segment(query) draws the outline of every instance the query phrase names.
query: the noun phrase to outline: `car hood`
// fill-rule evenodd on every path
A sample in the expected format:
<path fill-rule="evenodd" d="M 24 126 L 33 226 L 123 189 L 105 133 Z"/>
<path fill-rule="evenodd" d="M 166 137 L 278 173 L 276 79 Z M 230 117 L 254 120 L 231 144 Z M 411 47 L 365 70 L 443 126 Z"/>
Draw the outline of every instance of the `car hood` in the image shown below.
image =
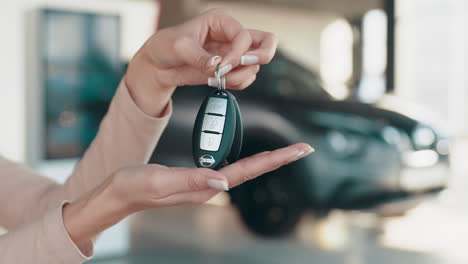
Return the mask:
<path fill-rule="evenodd" d="M 376 104 L 377 108 L 383 109 L 394 112 L 397 112 L 410 118 L 432 127 L 435 130 L 442 134 L 448 134 L 448 132 L 445 128 L 447 127 L 447 123 L 441 115 L 430 109 L 420 104 L 415 103 L 401 97 L 393 95 L 384 95 Z"/>
<path fill-rule="evenodd" d="M 285 106 L 280 111 L 292 111 L 302 112 L 307 111 L 331 113 L 339 113 L 345 115 L 343 116 L 350 115 L 359 116 L 360 118 L 364 118 L 395 126 L 409 132 L 415 127 L 420 124 L 417 120 L 397 111 L 388 108 L 383 108 L 377 105 L 363 104 L 363 103 L 345 100 L 346 101 L 341 101 L 318 99 L 311 99 L 298 98 L 279 103 L 277 105 Z"/>

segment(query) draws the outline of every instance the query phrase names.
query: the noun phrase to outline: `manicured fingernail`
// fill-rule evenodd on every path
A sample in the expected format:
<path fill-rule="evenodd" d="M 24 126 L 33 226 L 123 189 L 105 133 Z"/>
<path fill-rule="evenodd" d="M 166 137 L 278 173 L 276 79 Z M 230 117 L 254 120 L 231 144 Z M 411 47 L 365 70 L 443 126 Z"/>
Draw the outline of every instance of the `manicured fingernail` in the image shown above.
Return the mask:
<path fill-rule="evenodd" d="M 306 155 L 310 154 L 316 151 L 315 150 L 313 147 L 309 146 L 309 149 L 306 153 Z"/>
<path fill-rule="evenodd" d="M 219 56 L 215 56 L 213 57 L 208 61 L 208 65 L 206 65 L 210 68 L 213 67 L 217 65 L 221 62 L 222 58 Z"/>
<path fill-rule="evenodd" d="M 299 159 L 303 156 L 305 152 L 304 151 L 300 151 L 298 152 L 292 157 L 286 162 L 289 163 L 290 163 Z"/>
<path fill-rule="evenodd" d="M 315 149 L 313 147 L 309 146 L 309 149 L 305 151 L 299 151 L 292 157 L 286 162 L 289 163 L 290 163 L 298 160 L 307 156 L 315 151 Z"/>
<path fill-rule="evenodd" d="M 207 182 L 210 187 L 217 190 L 225 191 L 229 190 L 228 183 L 226 181 L 214 179 L 209 179 Z"/>
<path fill-rule="evenodd" d="M 226 65 L 220 68 L 219 71 L 220 76 L 224 76 L 226 74 L 232 69 L 232 65 L 231 64 L 227 64 L 229 65 Z"/>
<path fill-rule="evenodd" d="M 208 85 L 212 87 L 217 87 L 217 83 L 215 78 L 210 78 L 212 77 L 208 78 Z"/>
<path fill-rule="evenodd" d="M 258 64 L 259 60 L 258 56 L 252 55 L 245 55 L 241 56 L 241 65 L 253 65 Z"/>

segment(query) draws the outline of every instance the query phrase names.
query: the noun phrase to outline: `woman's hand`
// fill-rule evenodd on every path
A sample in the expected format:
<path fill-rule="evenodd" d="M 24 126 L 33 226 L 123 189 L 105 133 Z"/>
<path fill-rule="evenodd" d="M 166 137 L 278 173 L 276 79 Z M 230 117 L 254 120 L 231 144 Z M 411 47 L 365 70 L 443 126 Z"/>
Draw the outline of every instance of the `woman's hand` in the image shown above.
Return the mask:
<path fill-rule="evenodd" d="M 226 74 L 226 86 L 231 89 L 244 89 L 254 81 L 260 65 L 268 63 L 273 57 L 276 50 L 277 40 L 273 34 L 256 30 L 245 29 L 240 23 L 221 9 L 212 9 L 183 24 L 162 30 L 153 35 L 142 47 L 131 61 L 126 76 L 126 83 L 134 99 L 144 112 L 154 116 L 162 113 L 176 86 L 204 84 L 215 86 L 214 71 L 219 63 L 221 75 Z"/>
<path fill-rule="evenodd" d="M 153 164 L 133 167 L 120 170 L 90 193 L 79 200 L 68 205 L 64 209 L 64 220 L 65 226 L 70 236 L 77 246 L 82 249 L 87 247 L 92 238 L 107 228 L 115 224 L 128 215 L 145 209 L 190 204 L 198 204 L 203 203 L 222 191 L 235 186 L 304 157 L 313 152 L 313 148 L 306 144 L 301 143 L 269 152 L 264 152 L 240 160 L 217 171 L 198 168 L 172 168 Z"/>
<path fill-rule="evenodd" d="M 203 84 L 215 85 L 214 70 L 219 64 L 221 73 L 226 76 L 227 89 L 244 89 L 254 81 L 260 65 L 268 63 L 274 55 L 277 44 L 276 38 L 270 33 L 242 28 L 240 23 L 220 9 L 212 9 L 181 25 L 159 31 L 150 38 L 137 53 L 129 64 L 125 79 L 128 88 L 137 105 L 146 113 L 153 116 L 160 116 L 169 102 L 171 96 L 177 86 Z M 87 247 L 92 238 L 107 228 L 115 224 L 131 213 L 147 209 L 185 204 L 197 204 L 205 202 L 221 191 L 230 188 L 310 154 L 313 150 L 308 144 L 297 144 L 285 148 L 259 154 L 241 160 L 218 171 L 193 168 L 170 168 L 159 165 L 146 165 L 123 169 L 118 171 L 104 182 L 82 198 L 65 206 L 63 215 L 65 227 L 75 244 L 82 249 Z"/>

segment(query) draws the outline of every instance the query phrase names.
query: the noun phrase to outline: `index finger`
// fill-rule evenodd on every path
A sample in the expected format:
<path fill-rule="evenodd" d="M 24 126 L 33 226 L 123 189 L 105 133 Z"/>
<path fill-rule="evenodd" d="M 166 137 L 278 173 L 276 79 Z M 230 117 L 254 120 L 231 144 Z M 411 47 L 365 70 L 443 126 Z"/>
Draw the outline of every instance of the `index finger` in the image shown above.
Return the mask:
<path fill-rule="evenodd" d="M 219 70 L 222 76 L 240 64 L 240 59 L 243 54 L 248 51 L 252 43 L 251 34 L 234 18 L 221 9 L 212 9 L 206 13 L 208 24 L 208 36 L 212 39 L 219 42 L 229 42 L 231 47 L 230 51 L 225 55 L 220 65 L 221 69 Z"/>
<path fill-rule="evenodd" d="M 268 64 L 273 58 L 277 48 L 278 43 L 278 39 L 273 33 L 250 29 L 249 32 L 252 39 L 252 43 L 251 50 L 244 54 L 241 58 L 241 65 L 264 64 Z"/>
<path fill-rule="evenodd" d="M 303 143 L 299 143 L 272 151 L 264 152 L 240 160 L 219 170 L 219 172 L 225 175 L 229 182 L 229 189 L 244 182 L 255 178 L 261 175 L 274 170 L 282 166 L 302 158 L 313 152 L 314 150 L 310 145 Z"/>

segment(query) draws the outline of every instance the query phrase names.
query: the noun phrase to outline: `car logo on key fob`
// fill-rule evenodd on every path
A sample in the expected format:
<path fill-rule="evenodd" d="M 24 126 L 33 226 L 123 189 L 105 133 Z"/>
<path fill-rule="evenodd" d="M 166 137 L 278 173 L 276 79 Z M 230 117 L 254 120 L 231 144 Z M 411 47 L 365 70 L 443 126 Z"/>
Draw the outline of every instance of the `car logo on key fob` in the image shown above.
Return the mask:
<path fill-rule="evenodd" d="M 243 132 L 242 125 L 242 121 L 238 104 L 234 96 L 230 92 L 225 89 L 225 77 L 219 76 L 219 67 L 217 67 L 215 74 L 218 88 L 212 92 L 206 97 L 201 106 L 196 119 L 193 132 L 192 144 L 193 156 L 196 166 L 213 169 L 218 169 L 227 164 L 235 162 L 239 158 L 242 142 Z"/>
<path fill-rule="evenodd" d="M 202 167 L 208 167 L 212 166 L 215 162 L 215 161 L 214 157 L 208 154 L 204 154 L 199 158 L 199 162 Z"/>

